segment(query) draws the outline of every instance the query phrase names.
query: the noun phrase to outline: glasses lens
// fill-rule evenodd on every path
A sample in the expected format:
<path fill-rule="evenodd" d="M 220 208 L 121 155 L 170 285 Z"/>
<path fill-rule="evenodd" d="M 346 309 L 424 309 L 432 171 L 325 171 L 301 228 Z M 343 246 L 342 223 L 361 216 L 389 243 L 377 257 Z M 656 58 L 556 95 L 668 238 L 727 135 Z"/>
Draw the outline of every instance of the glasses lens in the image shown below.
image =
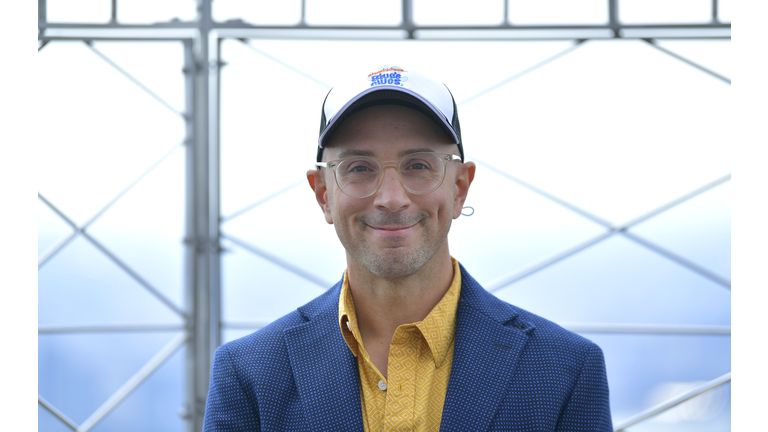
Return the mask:
<path fill-rule="evenodd" d="M 380 165 L 375 159 L 367 157 L 355 157 L 344 160 L 340 163 L 336 170 L 336 175 L 340 188 L 346 193 L 353 196 L 365 196 L 373 192 L 377 188 L 380 172 Z"/>
<path fill-rule="evenodd" d="M 415 192 L 430 192 L 439 186 L 442 180 L 444 173 L 443 163 L 439 156 L 433 153 L 414 153 L 403 158 L 398 169 L 399 169 L 403 183 L 409 189 Z"/>

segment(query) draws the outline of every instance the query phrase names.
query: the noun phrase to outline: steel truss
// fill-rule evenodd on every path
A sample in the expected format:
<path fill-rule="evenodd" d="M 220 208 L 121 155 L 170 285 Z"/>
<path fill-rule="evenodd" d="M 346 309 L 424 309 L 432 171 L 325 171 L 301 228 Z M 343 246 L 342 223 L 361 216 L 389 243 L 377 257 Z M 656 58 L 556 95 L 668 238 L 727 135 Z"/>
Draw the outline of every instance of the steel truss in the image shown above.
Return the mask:
<path fill-rule="evenodd" d="M 188 431 L 201 431 L 213 352 L 220 345 L 222 328 L 261 328 L 268 320 L 222 322 L 220 309 L 221 243 L 223 238 L 325 289 L 332 283 L 235 236 L 221 232 L 221 224 L 252 210 L 301 184 L 296 183 L 225 217 L 220 211 L 219 138 L 221 40 L 238 39 L 256 53 L 326 87 L 314 77 L 248 44 L 247 39 L 274 38 L 286 39 L 453 40 L 573 40 L 571 47 L 460 102 L 460 107 L 573 51 L 589 39 L 641 39 L 656 49 L 729 84 L 729 79 L 656 44 L 656 38 L 730 38 L 730 23 L 722 23 L 717 19 L 718 1 L 712 0 L 712 21 L 701 24 L 628 25 L 619 22 L 617 0 L 608 0 L 608 22 L 603 25 L 517 25 L 509 21 L 506 0 L 502 24 L 483 26 L 421 26 L 413 22 L 412 0 L 402 0 L 400 25 L 389 26 L 319 26 L 307 24 L 305 18 L 306 0 L 301 1 L 301 18 L 298 24 L 290 26 L 260 26 L 234 19 L 220 24 L 212 19 L 211 0 L 198 0 L 198 19 L 193 22 L 174 21 L 149 25 L 128 25 L 117 22 L 117 0 L 112 0 L 111 21 L 105 24 L 48 23 L 46 15 L 46 0 L 38 0 L 39 51 L 52 41 L 82 41 L 98 56 L 158 102 L 185 120 L 186 140 L 175 145 L 80 227 L 40 193 L 38 198 L 73 228 L 69 235 L 41 255 L 38 262 L 39 269 L 78 236 L 82 236 L 160 301 L 183 319 L 183 324 L 98 324 L 74 326 L 39 326 L 38 334 L 52 334 L 86 332 L 157 331 L 179 330 L 178 334 L 170 341 L 82 424 L 78 425 L 40 395 L 37 402 L 71 429 L 83 432 L 90 430 L 180 348 L 186 345 L 185 374 L 185 406 L 182 411 Z M 184 307 L 175 304 L 101 243 L 87 232 L 87 228 L 170 155 L 186 146 L 185 293 Z M 472 158 L 480 165 L 606 228 L 606 232 L 538 260 L 486 284 L 490 292 L 500 289 L 615 235 L 621 235 L 697 274 L 730 290 L 729 281 L 629 231 L 631 227 L 730 180 L 729 174 L 624 224 L 616 225 L 476 158 Z M 178 41 L 183 45 L 186 101 L 185 112 L 180 112 L 92 45 L 92 41 Z M 561 323 L 567 328 L 579 332 L 730 335 L 730 326 L 627 324 L 596 323 Z M 617 431 L 657 414 L 697 395 L 730 381 L 729 373 L 615 425 Z"/>

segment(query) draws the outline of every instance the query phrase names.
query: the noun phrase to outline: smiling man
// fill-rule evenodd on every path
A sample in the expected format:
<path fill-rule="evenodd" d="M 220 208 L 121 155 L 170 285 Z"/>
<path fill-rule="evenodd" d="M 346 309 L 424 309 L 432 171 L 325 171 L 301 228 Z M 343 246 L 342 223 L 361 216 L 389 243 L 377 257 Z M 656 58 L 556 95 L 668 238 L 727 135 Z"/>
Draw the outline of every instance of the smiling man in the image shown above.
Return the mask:
<path fill-rule="evenodd" d="M 403 68 L 386 66 L 331 90 L 323 104 L 316 168 L 306 175 L 327 223 L 333 224 L 346 253 L 347 268 L 342 279 L 317 299 L 255 333 L 220 347 L 216 352 L 205 416 L 206 431 L 274 430 L 279 431 L 612 431 L 603 353 L 594 343 L 531 313 L 501 301 L 483 289 L 450 254 L 447 239 L 452 220 L 460 216 L 477 168 L 473 162 L 465 162 L 457 111 L 452 95 L 444 84 Z"/>

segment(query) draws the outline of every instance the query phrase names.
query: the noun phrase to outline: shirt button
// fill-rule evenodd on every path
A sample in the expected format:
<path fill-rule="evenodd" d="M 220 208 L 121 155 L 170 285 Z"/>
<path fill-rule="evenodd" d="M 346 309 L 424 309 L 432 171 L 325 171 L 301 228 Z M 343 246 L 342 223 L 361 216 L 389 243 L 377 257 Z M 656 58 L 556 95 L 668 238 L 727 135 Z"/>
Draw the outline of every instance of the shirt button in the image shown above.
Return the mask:
<path fill-rule="evenodd" d="M 379 389 L 383 391 L 387 390 L 387 386 L 385 382 L 382 380 L 380 380 L 378 384 Z"/>

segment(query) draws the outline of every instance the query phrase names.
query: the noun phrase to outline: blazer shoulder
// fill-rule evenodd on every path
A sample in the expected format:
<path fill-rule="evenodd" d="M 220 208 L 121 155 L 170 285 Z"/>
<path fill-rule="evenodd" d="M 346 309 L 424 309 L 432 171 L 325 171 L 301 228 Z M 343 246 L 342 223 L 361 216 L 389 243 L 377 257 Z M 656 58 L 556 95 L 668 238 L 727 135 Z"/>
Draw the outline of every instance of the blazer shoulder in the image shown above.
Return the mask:
<path fill-rule="evenodd" d="M 337 309 L 340 290 L 343 279 L 313 300 L 262 328 L 250 334 L 222 345 L 219 349 L 227 350 L 235 361 L 243 356 L 250 358 L 254 355 L 272 357 L 288 356 L 285 350 L 284 331 L 306 323 L 321 314 Z"/>

